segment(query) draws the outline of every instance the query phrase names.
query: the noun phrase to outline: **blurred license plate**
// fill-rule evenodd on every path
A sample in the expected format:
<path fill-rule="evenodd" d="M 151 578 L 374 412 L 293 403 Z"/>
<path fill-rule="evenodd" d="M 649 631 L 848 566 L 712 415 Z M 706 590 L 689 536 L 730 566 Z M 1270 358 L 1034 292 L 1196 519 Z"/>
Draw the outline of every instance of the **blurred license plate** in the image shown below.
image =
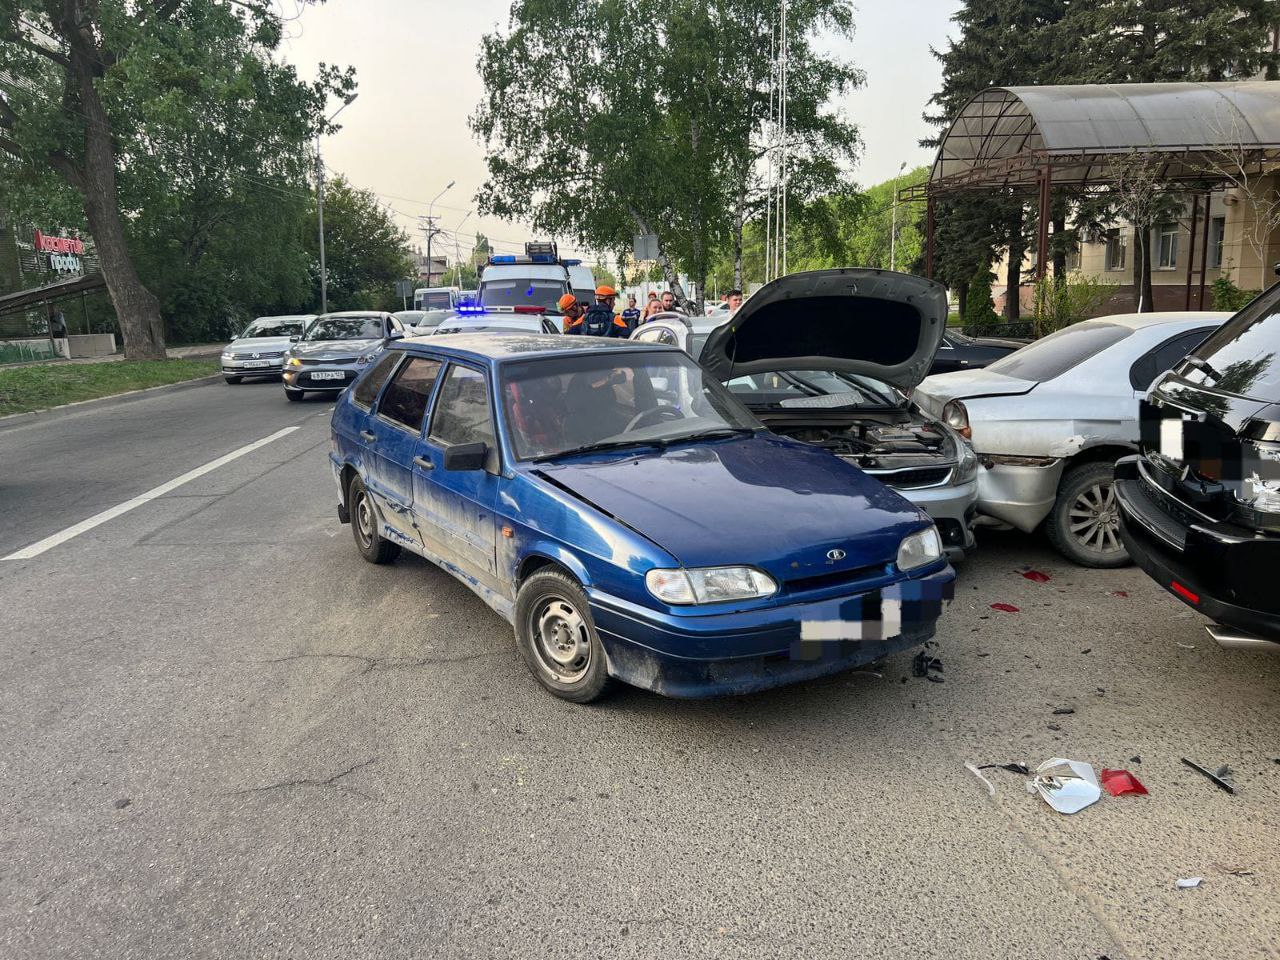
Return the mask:
<path fill-rule="evenodd" d="M 345 380 L 345 373 L 341 371 L 318 371 L 311 374 L 313 380 Z"/>
<path fill-rule="evenodd" d="M 271 366 L 272 362 L 268 360 L 251 360 L 243 363 L 243 366 L 247 368 L 258 368 Z"/>

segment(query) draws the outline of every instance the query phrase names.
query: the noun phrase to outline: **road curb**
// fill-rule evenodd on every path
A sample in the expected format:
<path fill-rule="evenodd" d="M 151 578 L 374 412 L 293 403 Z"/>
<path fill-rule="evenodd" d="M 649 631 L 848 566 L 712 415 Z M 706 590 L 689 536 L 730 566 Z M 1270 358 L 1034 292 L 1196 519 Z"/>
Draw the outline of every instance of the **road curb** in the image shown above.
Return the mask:
<path fill-rule="evenodd" d="M 218 373 L 188 380 L 80 401 L 73 402 L 39 410 L 7 415 L 0 418 L 0 431 L 19 426 L 37 420 L 52 421 L 79 411 L 84 407 L 92 405 L 108 407 L 129 402 L 162 392 L 175 391 L 205 384 L 222 378 L 222 374 Z"/>

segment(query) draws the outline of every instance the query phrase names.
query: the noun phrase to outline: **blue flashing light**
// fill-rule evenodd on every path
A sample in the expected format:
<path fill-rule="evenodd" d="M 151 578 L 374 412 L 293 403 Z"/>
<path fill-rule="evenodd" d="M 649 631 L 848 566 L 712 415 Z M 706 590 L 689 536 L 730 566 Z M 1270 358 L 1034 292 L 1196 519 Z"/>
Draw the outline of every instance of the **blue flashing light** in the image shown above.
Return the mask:
<path fill-rule="evenodd" d="M 551 254 L 534 254 L 529 259 L 534 263 L 555 263 L 555 256 Z"/>
<path fill-rule="evenodd" d="M 564 266 L 580 266 L 584 262 L 580 259 L 568 259 L 561 261 Z"/>
<path fill-rule="evenodd" d="M 490 264 L 514 264 L 517 259 L 515 255 L 496 255 L 490 257 Z"/>
<path fill-rule="evenodd" d="M 468 304 L 466 305 L 460 305 L 455 309 L 455 313 L 460 316 L 473 316 L 482 315 L 486 312 L 484 306 Z"/>

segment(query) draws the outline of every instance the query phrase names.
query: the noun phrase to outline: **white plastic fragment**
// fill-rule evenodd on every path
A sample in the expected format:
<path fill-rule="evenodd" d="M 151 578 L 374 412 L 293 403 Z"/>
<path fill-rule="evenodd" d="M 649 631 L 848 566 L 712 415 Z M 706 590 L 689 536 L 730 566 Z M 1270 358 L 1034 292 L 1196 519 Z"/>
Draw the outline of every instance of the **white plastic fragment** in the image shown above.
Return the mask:
<path fill-rule="evenodd" d="M 1181 878 L 1176 880 L 1175 887 L 1179 889 L 1189 889 L 1198 887 L 1203 881 L 1203 877 L 1192 877 L 1190 878 Z"/>
<path fill-rule="evenodd" d="M 1028 785 L 1028 789 L 1037 793 L 1056 811 L 1065 814 L 1072 814 L 1096 802 L 1101 797 L 1101 789 L 1096 775 L 1091 765 L 1084 762 L 1060 758 L 1052 758 L 1039 765 L 1035 771 L 1035 775 Z"/>
<path fill-rule="evenodd" d="M 981 781 L 986 787 L 989 796 L 995 797 L 995 787 L 973 763 L 965 762 L 965 768 Z"/>

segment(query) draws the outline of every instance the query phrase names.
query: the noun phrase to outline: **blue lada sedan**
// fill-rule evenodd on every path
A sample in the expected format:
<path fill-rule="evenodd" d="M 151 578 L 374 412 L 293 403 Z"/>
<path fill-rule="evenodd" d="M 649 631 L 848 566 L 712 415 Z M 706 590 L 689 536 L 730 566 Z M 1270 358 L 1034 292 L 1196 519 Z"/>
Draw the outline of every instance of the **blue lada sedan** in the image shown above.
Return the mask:
<path fill-rule="evenodd" d="M 748 692 L 832 673 L 923 643 L 931 636 L 954 577 L 928 516 L 889 489 L 824 449 L 771 434 L 714 378 L 678 348 L 625 341 L 512 333 L 396 341 L 339 400 L 333 413 L 331 458 L 342 522 L 351 522 L 358 551 L 371 563 L 389 563 L 404 549 L 423 556 L 461 580 L 514 626 L 517 644 L 535 678 L 553 694 L 579 703 L 594 700 L 616 679 L 670 696 L 695 697 Z"/>

